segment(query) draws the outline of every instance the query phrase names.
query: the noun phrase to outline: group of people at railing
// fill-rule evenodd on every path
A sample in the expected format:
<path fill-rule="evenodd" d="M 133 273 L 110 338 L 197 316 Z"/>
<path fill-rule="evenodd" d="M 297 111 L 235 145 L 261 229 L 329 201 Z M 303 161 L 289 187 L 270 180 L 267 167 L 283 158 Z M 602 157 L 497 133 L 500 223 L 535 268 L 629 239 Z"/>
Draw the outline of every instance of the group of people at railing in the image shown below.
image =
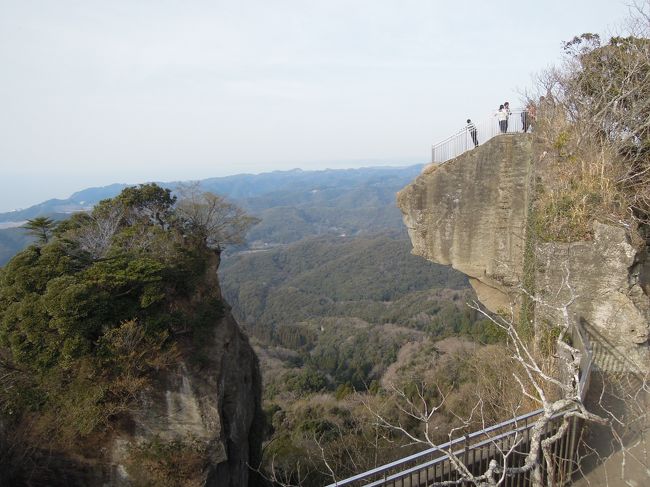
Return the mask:
<path fill-rule="evenodd" d="M 506 133 L 508 130 L 508 122 L 510 117 L 512 113 L 510 109 L 509 103 L 507 101 L 500 105 L 498 110 L 495 115 L 497 119 L 499 124 L 499 128 L 501 133 Z"/>
<path fill-rule="evenodd" d="M 464 127 L 453 135 L 436 144 L 432 148 L 432 163 L 443 163 L 462 154 L 467 151 L 475 148 L 496 136 L 508 133 L 527 133 L 533 131 L 538 119 L 538 109 L 543 110 L 547 104 L 541 96 L 539 102 L 530 100 L 523 109 L 511 109 L 509 102 L 504 102 L 493 115 L 477 123 L 468 118 Z"/>
<path fill-rule="evenodd" d="M 536 105 L 531 101 L 529 101 L 525 109 L 520 112 L 522 132 L 526 133 L 531 129 L 537 115 Z M 506 101 L 501 105 L 495 115 L 499 123 L 500 133 L 508 133 L 508 122 L 512 112 L 510 109 L 509 102 Z"/>
<path fill-rule="evenodd" d="M 521 122 L 521 126 L 516 128 L 518 133 L 520 129 L 524 134 L 531 130 L 536 119 L 537 113 L 536 105 L 531 100 L 524 109 L 520 111 Z M 513 112 L 510 108 L 510 104 L 507 101 L 499 106 L 499 108 L 494 115 L 498 123 L 500 133 L 508 133 L 510 116 L 511 117 Z M 469 117 L 466 122 L 466 130 L 469 134 L 475 147 L 479 146 L 478 133 L 478 129 Z"/>

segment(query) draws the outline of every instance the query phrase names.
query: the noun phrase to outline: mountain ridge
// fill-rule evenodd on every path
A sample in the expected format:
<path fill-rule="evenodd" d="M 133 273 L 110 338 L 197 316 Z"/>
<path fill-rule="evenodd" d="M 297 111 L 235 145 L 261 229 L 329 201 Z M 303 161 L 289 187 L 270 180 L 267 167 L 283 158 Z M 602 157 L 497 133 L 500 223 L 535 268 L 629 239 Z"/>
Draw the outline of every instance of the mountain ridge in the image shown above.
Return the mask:
<path fill-rule="evenodd" d="M 262 220 L 249 234 L 249 241 L 255 242 L 255 246 L 279 243 L 289 243 L 310 235 L 335 234 L 353 234 L 375 231 L 377 226 L 387 230 L 402 230 L 401 217 L 394 203 L 395 193 L 421 172 L 422 164 L 404 167 L 377 167 L 337 170 L 306 171 L 302 170 L 277 171 L 255 175 L 243 174 L 199 181 L 202 189 L 220 194 Z M 23 210 L 0 214 L 0 266 L 4 265 L 14 254 L 30 243 L 30 238 L 19 228 L 28 219 L 44 216 L 57 220 L 64 219 L 76 211 L 88 211 L 100 200 L 116 196 L 127 184 L 116 183 L 108 186 L 88 188 L 75 192 L 67 199 L 51 199 Z M 175 189 L 181 182 L 161 183 L 164 188 Z"/>
<path fill-rule="evenodd" d="M 314 184 L 317 180 L 326 181 L 330 184 L 339 184 L 347 182 L 364 177 L 370 172 L 377 176 L 397 173 L 404 171 L 408 173 L 419 172 L 424 164 L 417 164 L 406 166 L 373 166 L 360 168 L 342 169 L 306 170 L 298 169 L 273 171 L 257 174 L 243 173 L 229 176 L 205 178 L 198 181 L 205 190 L 216 192 L 230 198 L 240 199 L 258 196 L 274 191 L 280 191 L 299 182 Z M 103 199 L 115 197 L 123 188 L 140 184 L 113 183 L 105 186 L 95 186 L 76 191 L 67 198 L 52 198 L 28 207 L 6 212 L 0 212 L 0 223 L 23 221 L 27 219 L 54 214 L 64 214 L 76 211 L 83 211 Z M 172 189 L 187 181 L 172 181 L 170 182 L 155 182 L 163 187 Z"/>

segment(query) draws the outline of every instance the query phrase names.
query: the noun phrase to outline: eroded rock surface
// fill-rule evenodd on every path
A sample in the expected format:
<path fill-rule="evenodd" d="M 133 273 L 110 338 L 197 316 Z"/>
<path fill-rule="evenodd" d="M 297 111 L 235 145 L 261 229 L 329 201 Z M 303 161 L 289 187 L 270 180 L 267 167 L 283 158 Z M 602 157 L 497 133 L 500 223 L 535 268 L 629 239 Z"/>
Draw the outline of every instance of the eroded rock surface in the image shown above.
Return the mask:
<path fill-rule="evenodd" d="M 449 265 L 468 275 L 480 299 L 493 311 L 503 308 L 509 308 L 512 300 L 511 288 L 521 282 L 524 254 L 526 219 L 530 195 L 529 185 L 532 153 L 532 139 L 530 135 L 507 135 L 494 138 L 482 146 L 440 166 L 429 165 L 417 179 L 398 194 L 398 202 L 413 245 L 413 253 L 440 264 Z"/>
<path fill-rule="evenodd" d="M 650 318 L 650 304 L 647 293 L 649 279 L 647 251 L 632 247 L 625 229 L 594 222 L 594 240 L 568 243 L 532 243 L 526 253 L 527 227 L 533 193 L 537 158 L 531 134 L 496 136 L 482 146 L 444 164 L 428 166 L 418 178 L 398 194 L 398 202 L 413 245 L 413 253 L 438 263 L 449 265 L 468 275 L 479 299 L 492 311 L 520 309 L 521 286 L 528 278 L 536 295 L 551 307 L 537 305 L 535 311 L 535 327 L 561 322 L 561 316 L 551 308 L 570 302 L 569 311 L 572 319 L 583 324 L 608 351 L 599 364 L 603 369 L 648 369 L 648 325 Z M 524 276 L 525 267 L 531 275 Z"/>
<path fill-rule="evenodd" d="M 594 221 L 593 241 L 582 242 L 537 244 L 536 249 L 536 292 L 543 301 L 557 305 L 570 302 L 569 310 L 571 318 L 581 323 L 586 332 L 591 335 L 596 354 L 596 363 L 602 370 L 617 371 L 647 368 L 650 313 L 650 303 L 640 284 L 639 277 L 635 270 L 644 254 L 639 252 L 631 245 L 624 229 Z M 538 320 L 560 321 L 559 312 L 545 307 L 539 307 L 536 313 Z"/>
<path fill-rule="evenodd" d="M 137 473 L 127 459 L 133 446 L 156 439 L 164 441 L 178 441 L 198 445 L 205 459 L 205 468 L 194 475 L 191 485 L 222 487 L 242 487 L 259 485 L 251 467 L 259 465 L 262 434 L 261 379 L 257 358 L 248 340 L 226 307 L 222 318 L 214 323 L 212 332 L 205 335 L 206 342 L 197 344 L 195 340 L 179 341 L 181 358 L 178 365 L 161 375 L 154 387 L 142 392 L 141 407 L 133 413 L 131 432 L 122 431 L 115 438 L 112 447 L 113 466 L 109 481 L 103 485 L 130 486 L 137 480 Z M 216 275 L 217 263 L 210 268 L 204 295 L 221 295 Z"/>

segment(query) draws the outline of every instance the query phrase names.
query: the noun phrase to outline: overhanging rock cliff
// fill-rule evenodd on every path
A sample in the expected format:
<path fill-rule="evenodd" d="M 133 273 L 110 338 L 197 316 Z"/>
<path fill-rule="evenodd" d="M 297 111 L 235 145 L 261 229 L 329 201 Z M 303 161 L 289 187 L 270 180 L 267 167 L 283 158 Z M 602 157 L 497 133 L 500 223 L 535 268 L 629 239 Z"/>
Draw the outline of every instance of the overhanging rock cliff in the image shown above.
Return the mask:
<path fill-rule="evenodd" d="M 575 298 L 569 308 L 570 317 L 598 336 L 610 349 L 608 364 L 601 360 L 600 367 L 648 368 L 648 326 L 650 315 L 647 284 L 649 268 L 645 249 L 633 248 L 624 229 L 594 221 L 593 240 L 572 243 L 537 242 L 528 230 L 535 187 L 548 177 L 540 161 L 544 158 L 536 151 L 532 134 L 508 134 L 495 137 L 483 145 L 444 164 L 428 166 L 416 180 L 400 192 L 397 199 L 413 245 L 413 253 L 438 263 L 451 266 L 468 275 L 480 301 L 491 311 L 511 311 L 520 318 L 522 286 L 552 306 L 570 301 L 572 293 Z M 561 317 L 550 308 L 541 309 L 538 305 L 534 315 L 536 329 L 558 321 Z"/>
<path fill-rule="evenodd" d="M 445 164 L 428 166 L 417 179 L 398 194 L 398 202 L 413 245 L 413 253 L 438 263 L 451 266 L 467 275 L 479 298 L 489 309 L 509 308 L 512 300 L 512 289 L 522 281 L 527 211 L 530 199 L 530 184 L 532 165 L 532 136 L 497 136 L 484 145 Z"/>

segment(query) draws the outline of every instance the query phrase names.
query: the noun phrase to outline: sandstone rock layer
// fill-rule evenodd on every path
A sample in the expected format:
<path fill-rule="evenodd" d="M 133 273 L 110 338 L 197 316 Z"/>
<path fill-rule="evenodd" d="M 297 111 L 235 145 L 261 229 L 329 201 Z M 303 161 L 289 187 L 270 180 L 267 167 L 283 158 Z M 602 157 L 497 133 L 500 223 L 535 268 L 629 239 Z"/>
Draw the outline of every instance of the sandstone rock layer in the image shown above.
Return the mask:
<path fill-rule="evenodd" d="M 648 326 L 650 319 L 650 302 L 648 298 L 649 266 L 646 249 L 633 248 L 625 228 L 594 222 L 593 240 L 566 243 L 540 242 L 527 231 L 536 185 L 552 176 L 537 161 L 543 160 L 543 154 L 537 154 L 532 134 L 508 134 L 495 137 L 483 145 L 444 164 L 428 166 L 414 182 L 398 193 L 397 199 L 413 245 L 413 253 L 438 263 L 449 265 L 469 276 L 478 297 L 490 311 L 512 310 L 516 317 L 520 309 L 523 285 L 545 304 L 535 305 L 534 326 L 539 335 L 563 319 L 557 308 L 569 302 L 570 319 L 583 325 L 599 348 L 596 358 L 597 365 L 604 370 L 648 370 Z"/>
<path fill-rule="evenodd" d="M 529 206 L 532 150 L 532 135 L 506 135 L 494 138 L 482 146 L 440 166 L 432 165 L 427 167 L 416 181 L 398 193 L 398 202 L 413 245 L 413 253 L 438 263 L 452 266 L 468 276 L 480 299 L 492 310 L 510 306 L 509 289 L 521 282 L 523 265 L 527 211 Z"/>

